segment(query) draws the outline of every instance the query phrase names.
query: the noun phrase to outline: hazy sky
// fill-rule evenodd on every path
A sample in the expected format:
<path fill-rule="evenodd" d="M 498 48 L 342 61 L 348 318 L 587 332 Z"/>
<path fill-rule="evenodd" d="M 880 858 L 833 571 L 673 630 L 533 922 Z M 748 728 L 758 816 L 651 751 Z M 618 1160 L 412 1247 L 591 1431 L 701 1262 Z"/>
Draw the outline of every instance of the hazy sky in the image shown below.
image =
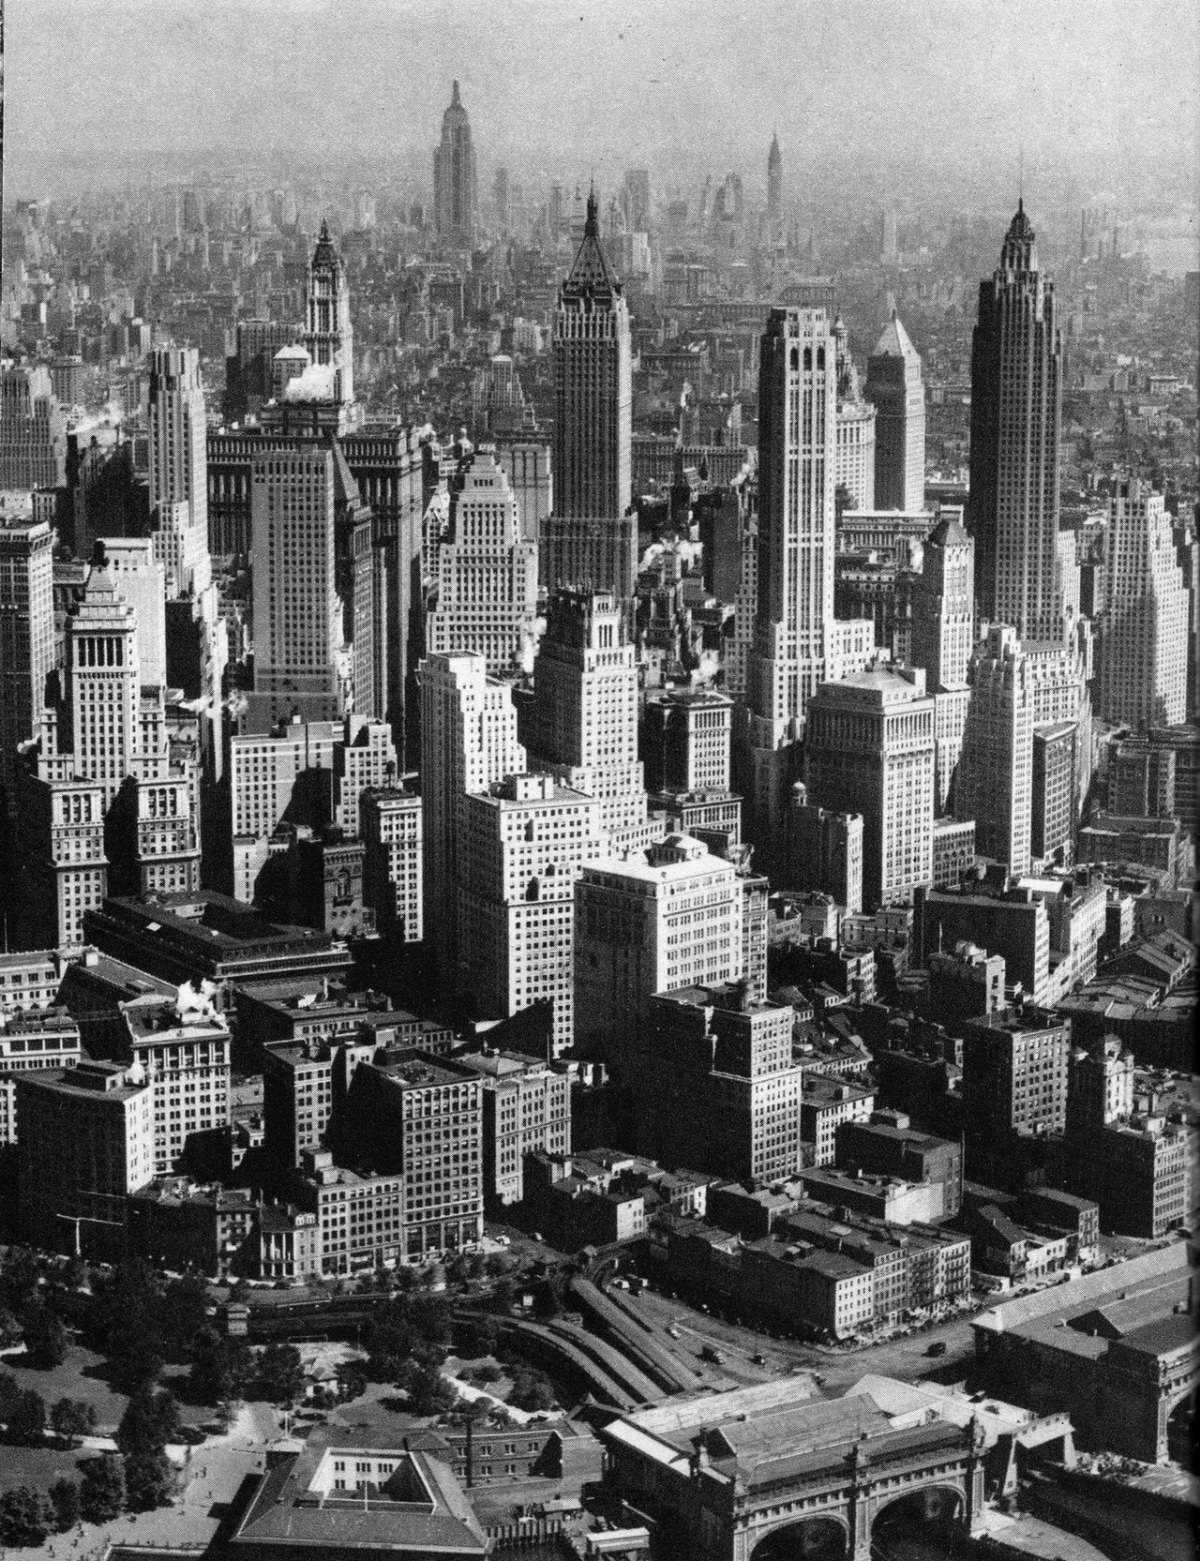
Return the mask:
<path fill-rule="evenodd" d="M 262 0 L 7 0 L 6 137 L 10 194 L 31 193 L 153 152 L 365 152 L 425 181 L 452 76 L 461 79 L 486 189 L 498 160 L 527 175 L 597 169 L 598 178 L 643 162 L 662 171 L 741 168 L 757 190 L 772 130 L 781 138 L 789 187 L 846 169 L 872 184 L 901 168 L 978 185 L 989 176 L 1015 181 L 1018 142 L 1024 142 L 1027 188 L 1064 166 L 1098 187 L 1119 189 L 1133 178 L 1185 179 L 1195 160 L 1200 49 L 1195 0 L 738 0 Z"/>

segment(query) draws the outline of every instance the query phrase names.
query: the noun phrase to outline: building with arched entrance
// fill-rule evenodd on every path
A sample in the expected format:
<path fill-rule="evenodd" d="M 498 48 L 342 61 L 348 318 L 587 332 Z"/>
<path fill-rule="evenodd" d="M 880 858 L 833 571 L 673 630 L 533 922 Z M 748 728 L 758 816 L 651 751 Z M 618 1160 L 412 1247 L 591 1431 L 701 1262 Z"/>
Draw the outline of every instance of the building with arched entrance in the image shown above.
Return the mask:
<path fill-rule="evenodd" d="M 621 1498 L 655 1522 L 659 1555 L 710 1561 L 868 1561 L 874 1530 L 899 1521 L 978 1534 L 984 1507 L 986 1431 L 977 1419 L 962 1426 L 928 1403 L 886 1412 L 868 1392 L 833 1400 L 808 1400 L 804 1384 L 791 1379 L 684 1402 L 673 1401 L 614 1420 L 600 1432 L 608 1451 L 607 1481 Z"/>

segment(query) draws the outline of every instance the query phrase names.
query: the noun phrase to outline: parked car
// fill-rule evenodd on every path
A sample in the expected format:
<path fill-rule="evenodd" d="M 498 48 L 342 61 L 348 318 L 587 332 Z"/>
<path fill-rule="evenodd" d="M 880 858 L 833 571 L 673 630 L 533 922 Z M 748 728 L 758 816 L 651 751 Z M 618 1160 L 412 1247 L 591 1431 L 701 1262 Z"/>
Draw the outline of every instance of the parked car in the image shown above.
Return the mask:
<path fill-rule="evenodd" d="M 931 1357 L 936 1357 L 944 1355 L 947 1351 L 947 1343 L 943 1340 L 937 1340 L 930 1344 L 925 1351 L 926 1356 Z"/>

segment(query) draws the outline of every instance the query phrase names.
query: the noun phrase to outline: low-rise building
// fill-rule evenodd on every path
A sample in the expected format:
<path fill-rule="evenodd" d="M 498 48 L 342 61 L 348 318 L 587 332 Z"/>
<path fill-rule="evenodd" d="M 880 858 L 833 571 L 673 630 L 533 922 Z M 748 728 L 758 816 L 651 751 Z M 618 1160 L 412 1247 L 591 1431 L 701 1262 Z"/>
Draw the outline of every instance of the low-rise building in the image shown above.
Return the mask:
<path fill-rule="evenodd" d="M 311 1434 L 302 1452 L 281 1454 L 253 1483 L 249 1499 L 228 1540 L 231 1555 L 250 1561 L 270 1561 L 284 1549 L 291 1558 L 320 1557 L 351 1551 L 363 1561 L 386 1561 L 406 1557 L 483 1558 L 492 1547 L 452 1471 L 442 1461 L 406 1447 L 400 1434 L 376 1429 L 367 1445 L 341 1428 L 318 1429 Z"/>
<path fill-rule="evenodd" d="M 800 1103 L 800 1137 L 813 1166 L 831 1165 L 835 1162 L 838 1130 L 843 1123 L 868 1121 L 875 1106 L 875 1087 L 844 1079 L 805 1072 Z"/>
<path fill-rule="evenodd" d="M 16 1100 L 20 1223 L 25 1240 L 43 1249 L 85 1253 L 111 1259 L 123 1252 L 127 1196 L 152 1180 L 155 1162 L 154 1091 L 139 1061 L 124 1067 L 108 1062 L 83 1061 L 62 1073 L 29 1072 L 17 1077 Z"/>
<path fill-rule="evenodd" d="M 1054 1287 L 1007 1302 L 980 1314 L 973 1322 L 978 1374 L 988 1389 L 1039 1412 L 1063 1410 L 1069 1414 L 1082 1444 L 1150 1462 L 1164 1462 L 1170 1454 L 1183 1456 L 1188 1438 L 1187 1419 L 1197 1373 L 1197 1343 L 1191 1311 L 1191 1273 L 1186 1243 L 1179 1242 L 1089 1274 L 1064 1287 Z"/>

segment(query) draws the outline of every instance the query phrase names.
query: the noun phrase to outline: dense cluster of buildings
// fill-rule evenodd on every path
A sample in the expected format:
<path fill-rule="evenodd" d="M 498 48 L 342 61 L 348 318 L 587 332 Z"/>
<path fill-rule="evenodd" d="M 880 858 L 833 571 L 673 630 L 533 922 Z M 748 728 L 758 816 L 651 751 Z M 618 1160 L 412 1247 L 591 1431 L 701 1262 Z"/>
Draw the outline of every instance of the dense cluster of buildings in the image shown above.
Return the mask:
<path fill-rule="evenodd" d="M 211 243 L 226 218 L 186 199 L 139 285 L 92 352 L 90 282 L 48 279 L 56 261 L 45 212 L 21 211 L 27 313 L 5 320 L 0 389 L 0 1172 L 13 1227 L 37 1245 L 289 1282 L 428 1262 L 474 1246 L 500 1211 L 569 1252 L 636 1239 L 678 1288 L 752 1319 L 845 1340 L 1097 1263 L 1102 1231 L 1159 1240 L 1187 1224 L 1194 1203 L 1195 1107 L 1184 1082 L 1195 965 L 1197 542 L 1187 493 L 1122 460 L 1093 473 L 1088 506 L 1063 505 L 1064 312 L 1021 203 L 980 292 L 970 363 L 968 467 L 951 480 L 927 470 L 927 428 L 942 407 L 894 301 L 859 372 L 834 278 L 817 277 L 788 209 L 776 142 L 760 221 L 732 173 L 696 213 L 652 209 L 648 176 L 632 169 L 612 204 L 554 187 L 528 250 L 511 241 L 522 196 L 499 176 L 489 207 L 457 82 L 433 163 L 433 207 L 403 214 L 407 267 L 387 308 L 373 199 L 340 225 L 250 203 L 236 242 Z M 466 1554 L 479 1537 L 424 1454 L 375 1451 L 366 1503 L 425 1504 Z M 333 1447 L 270 1478 L 236 1543 L 274 1543 L 279 1504 L 319 1504 L 337 1532 L 339 1455 Z M 238 265 L 257 279 L 235 310 L 218 413 L 211 331 L 177 296 Z M 612 1452 L 676 1470 L 669 1437 L 614 1432 Z M 113 369 L 108 421 L 76 409 L 101 361 Z M 1111 1332 L 1103 1369 L 1136 1377 L 1144 1362 Z M 882 1411 L 861 1408 L 856 1436 L 889 1438 Z M 236 1095 L 234 1075 L 262 1082 L 253 1110 Z M 898 265 L 895 223 L 880 264 Z"/>

